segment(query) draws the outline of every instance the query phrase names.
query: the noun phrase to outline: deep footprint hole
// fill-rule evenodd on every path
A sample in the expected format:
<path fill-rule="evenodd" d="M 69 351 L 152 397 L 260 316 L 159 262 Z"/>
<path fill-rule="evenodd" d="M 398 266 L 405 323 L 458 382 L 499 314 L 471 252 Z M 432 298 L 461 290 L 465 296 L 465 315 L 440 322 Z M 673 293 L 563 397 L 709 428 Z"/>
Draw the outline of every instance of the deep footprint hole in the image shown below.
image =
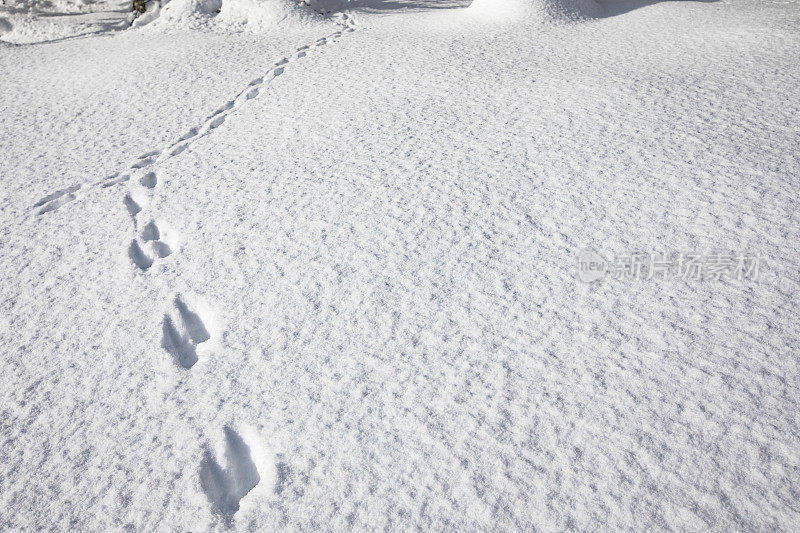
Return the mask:
<path fill-rule="evenodd" d="M 157 178 L 155 172 L 150 172 L 143 176 L 140 180 L 140 184 L 145 187 L 151 189 L 155 187 L 157 183 Z"/>

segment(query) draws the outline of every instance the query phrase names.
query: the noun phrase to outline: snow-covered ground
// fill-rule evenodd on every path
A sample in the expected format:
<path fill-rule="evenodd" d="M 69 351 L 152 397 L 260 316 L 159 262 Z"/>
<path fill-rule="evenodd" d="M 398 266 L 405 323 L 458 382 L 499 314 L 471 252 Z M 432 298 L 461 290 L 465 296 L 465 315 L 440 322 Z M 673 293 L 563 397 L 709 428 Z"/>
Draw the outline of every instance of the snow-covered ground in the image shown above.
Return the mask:
<path fill-rule="evenodd" d="M 0 19 L 0 529 L 111 530 L 362 530 L 796 530 L 800 524 L 800 125 L 800 3 L 793 1 L 475 0 L 361 0 L 305 6 L 286 0 L 173 0 L 134 19 L 127 3 L 17 3 L 7 0 Z M 578 280 L 577 261 L 587 249 L 609 258 L 637 253 L 746 255 L 760 258 L 757 276 Z"/>

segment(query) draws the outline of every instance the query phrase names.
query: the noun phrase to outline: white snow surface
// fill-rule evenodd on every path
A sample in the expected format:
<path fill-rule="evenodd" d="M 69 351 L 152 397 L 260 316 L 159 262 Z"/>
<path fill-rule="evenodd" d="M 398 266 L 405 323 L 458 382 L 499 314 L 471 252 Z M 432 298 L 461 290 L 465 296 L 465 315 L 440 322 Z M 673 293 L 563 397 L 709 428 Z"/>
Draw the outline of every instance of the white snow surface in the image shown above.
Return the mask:
<path fill-rule="evenodd" d="M 271 22 L 257 34 L 232 26 L 164 24 L 111 25 L 27 45 L 0 42 L 0 422 L 0 530 L 363 530 L 795 530 L 800 520 L 799 212 L 800 11 L 796 2 L 619 2 L 598 4 L 595 15 L 541 18 L 535 0 L 511 20 L 447 0 L 354 0 L 347 11 L 306 24 Z M 577 281 L 575 258 L 588 247 L 610 255 L 638 252 L 744 252 L 765 258 L 757 280 Z"/>

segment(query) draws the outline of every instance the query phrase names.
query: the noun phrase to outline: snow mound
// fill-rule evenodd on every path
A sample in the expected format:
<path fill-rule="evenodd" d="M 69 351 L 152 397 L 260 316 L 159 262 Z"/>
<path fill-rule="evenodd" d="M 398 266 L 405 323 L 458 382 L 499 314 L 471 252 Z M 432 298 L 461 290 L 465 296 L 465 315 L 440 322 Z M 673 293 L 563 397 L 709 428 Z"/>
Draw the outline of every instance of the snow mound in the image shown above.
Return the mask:
<path fill-rule="evenodd" d="M 601 5 L 594 0 L 475 0 L 468 9 L 472 13 L 485 18 L 512 19 L 518 20 L 535 19 L 546 21 L 569 20 L 574 20 L 599 16 L 601 11 Z"/>
<path fill-rule="evenodd" d="M 321 22 L 324 18 L 308 7 L 293 0 L 172 0 L 162 6 L 157 2 L 147 3 L 147 12 L 138 18 L 134 25 L 139 26 L 153 22 L 153 26 L 196 29 L 203 28 L 220 31 L 245 31 L 255 33 L 262 33 L 279 26 L 305 26 Z"/>
<path fill-rule="evenodd" d="M 6 41 L 10 43 L 23 44 L 49 41 L 67 38 L 79 33 L 79 29 L 72 25 L 64 24 L 59 21 L 31 15 L 12 15 L 8 18 L 0 18 L 0 41 Z"/>

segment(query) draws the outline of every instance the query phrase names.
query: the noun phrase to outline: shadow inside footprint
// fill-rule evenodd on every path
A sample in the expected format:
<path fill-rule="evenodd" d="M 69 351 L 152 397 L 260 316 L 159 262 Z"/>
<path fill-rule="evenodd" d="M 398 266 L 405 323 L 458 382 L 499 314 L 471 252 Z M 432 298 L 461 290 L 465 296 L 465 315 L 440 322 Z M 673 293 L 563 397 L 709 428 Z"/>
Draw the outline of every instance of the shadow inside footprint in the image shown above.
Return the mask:
<path fill-rule="evenodd" d="M 126 208 L 131 216 L 134 217 L 141 211 L 141 208 L 135 200 L 134 200 L 129 194 L 125 196 L 123 201 Z"/>
<path fill-rule="evenodd" d="M 152 241 L 160 239 L 160 232 L 155 222 L 151 221 L 143 228 L 141 236 L 144 241 Z"/>
<path fill-rule="evenodd" d="M 77 191 L 82 185 L 78 184 L 57 191 L 46 196 L 34 204 L 33 208 L 39 207 L 47 203 L 60 198 L 65 195 L 69 195 Z"/>
<path fill-rule="evenodd" d="M 172 252 L 170 248 L 166 243 L 159 241 L 154 241 L 151 246 L 155 254 L 158 258 L 164 258 L 170 255 Z"/>
<path fill-rule="evenodd" d="M 199 314 L 189 309 L 179 296 L 174 299 L 174 311 L 177 311 L 177 315 L 168 313 L 164 315 L 162 330 L 162 347 L 175 358 L 176 362 L 185 369 L 190 369 L 198 360 L 198 345 L 210 340 L 211 336 Z M 153 244 L 164 244 L 156 240 Z"/>
<path fill-rule="evenodd" d="M 56 199 L 47 204 L 39 210 L 38 214 L 42 215 L 51 211 L 57 210 L 59 208 L 63 205 L 76 199 L 76 196 L 73 194 L 67 194 Z"/>
<path fill-rule="evenodd" d="M 169 353 L 174 356 L 178 364 L 183 368 L 190 369 L 198 360 L 195 345 L 181 334 L 174 325 L 172 319 L 165 314 L 162 327 L 162 347 Z"/>
<path fill-rule="evenodd" d="M 152 266 L 153 262 L 153 258 L 149 257 L 141 248 L 137 241 L 133 240 L 129 248 L 129 256 L 133 263 L 142 270 L 146 270 Z"/>
<path fill-rule="evenodd" d="M 157 178 L 155 172 L 149 172 L 140 179 L 140 184 L 146 188 L 151 189 L 155 187 L 157 183 Z"/>
<path fill-rule="evenodd" d="M 225 439 L 225 469 L 219 464 L 211 451 L 207 449 L 201 463 L 199 476 L 201 486 L 216 512 L 222 515 L 229 523 L 235 512 L 239 510 L 241 499 L 260 482 L 260 477 L 255 464 L 252 459 L 250 449 L 240 435 L 227 425 L 224 429 Z"/>
<path fill-rule="evenodd" d="M 210 339 L 210 335 L 202 320 L 198 314 L 190 310 L 184 302 L 179 298 L 175 298 L 175 305 L 179 313 L 189 335 L 192 341 L 197 344 L 204 342 Z"/>

